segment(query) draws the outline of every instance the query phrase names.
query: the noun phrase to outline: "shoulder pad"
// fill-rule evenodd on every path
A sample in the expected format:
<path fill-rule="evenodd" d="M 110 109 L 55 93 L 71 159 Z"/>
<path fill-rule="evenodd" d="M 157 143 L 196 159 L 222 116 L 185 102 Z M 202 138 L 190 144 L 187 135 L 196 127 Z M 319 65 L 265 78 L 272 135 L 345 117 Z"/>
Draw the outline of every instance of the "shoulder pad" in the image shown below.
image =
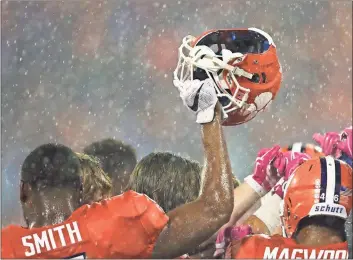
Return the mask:
<path fill-rule="evenodd" d="M 149 205 L 150 200 L 146 195 L 135 192 L 130 190 L 120 195 L 111 198 L 111 199 L 107 200 L 107 204 L 111 212 L 113 209 L 115 215 L 119 215 L 123 217 L 137 217 L 142 215 L 147 209 Z"/>

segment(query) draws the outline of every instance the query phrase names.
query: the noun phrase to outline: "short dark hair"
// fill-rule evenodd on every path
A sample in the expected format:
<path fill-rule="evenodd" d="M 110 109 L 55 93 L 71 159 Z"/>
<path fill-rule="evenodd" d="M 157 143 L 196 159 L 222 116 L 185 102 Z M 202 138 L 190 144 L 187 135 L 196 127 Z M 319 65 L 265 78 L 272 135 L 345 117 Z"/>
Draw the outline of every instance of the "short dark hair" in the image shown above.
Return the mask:
<path fill-rule="evenodd" d="M 342 239 L 342 240 L 346 241 L 345 222 L 345 220 L 336 216 L 321 215 L 317 215 L 319 216 L 306 217 L 302 219 L 299 223 L 296 231 L 293 236 L 294 237 L 304 228 L 308 226 L 315 226 L 324 227 L 329 229 L 338 234 Z"/>
<path fill-rule="evenodd" d="M 129 183 L 127 188 L 137 192 L 145 194 L 154 200 L 167 212 L 181 205 L 195 200 L 199 196 L 201 181 L 201 173 L 202 169 L 199 163 L 168 152 L 158 152 L 156 153 L 152 153 L 146 156 L 138 163 L 130 177 Z"/>
<path fill-rule="evenodd" d="M 74 187 L 78 188 L 81 187 L 80 168 L 80 163 L 78 158 L 74 152 L 69 148 L 60 144 L 48 143 L 50 144 L 43 144 L 32 151 L 24 160 L 21 171 L 21 181 L 31 184 L 32 186 L 36 186 L 40 184 L 44 187 Z"/>
<path fill-rule="evenodd" d="M 136 153 L 133 147 L 119 140 L 116 140 L 112 138 L 108 138 L 100 141 L 94 142 L 83 149 L 85 154 L 92 155 L 98 158 L 101 162 L 102 167 L 104 171 L 108 174 L 112 181 L 119 179 L 125 179 L 125 177 L 127 181 L 131 173 L 136 165 L 137 161 L 136 157 Z"/>

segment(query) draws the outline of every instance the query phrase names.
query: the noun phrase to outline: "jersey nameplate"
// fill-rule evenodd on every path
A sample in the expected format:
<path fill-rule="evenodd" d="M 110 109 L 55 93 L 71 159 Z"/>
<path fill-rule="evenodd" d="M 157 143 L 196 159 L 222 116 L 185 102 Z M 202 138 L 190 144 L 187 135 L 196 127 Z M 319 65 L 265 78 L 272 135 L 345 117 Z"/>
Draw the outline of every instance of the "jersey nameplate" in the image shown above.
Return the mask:
<path fill-rule="evenodd" d="M 50 251 L 62 247 L 70 245 L 75 244 L 82 241 L 81 234 L 78 225 L 76 221 L 73 222 L 44 230 L 40 233 L 34 233 L 34 234 L 22 237 L 22 242 L 23 246 L 27 248 L 26 253 L 25 251 L 25 256 L 29 257 L 38 254 L 42 253 L 44 248 L 44 251 Z M 56 243 L 55 237 L 59 237 L 60 243 Z"/>
<path fill-rule="evenodd" d="M 277 247 L 272 248 L 267 246 L 264 253 L 263 259 L 348 259 L 348 254 L 347 250 L 328 250 L 320 249 L 322 250 L 309 249 L 305 249 L 285 248 L 281 249 Z"/>

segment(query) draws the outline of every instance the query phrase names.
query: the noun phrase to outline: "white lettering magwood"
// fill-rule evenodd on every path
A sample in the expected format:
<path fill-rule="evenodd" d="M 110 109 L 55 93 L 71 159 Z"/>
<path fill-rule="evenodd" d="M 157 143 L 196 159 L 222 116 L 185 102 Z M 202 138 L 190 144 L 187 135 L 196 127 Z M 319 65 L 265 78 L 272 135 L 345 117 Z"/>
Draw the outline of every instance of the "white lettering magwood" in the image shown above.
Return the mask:
<path fill-rule="evenodd" d="M 326 250 L 306 249 L 295 249 L 283 248 L 280 252 L 280 248 L 278 247 L 270 248 L 272 247 L 266 247 L 265 250 L 264 254 L 263 259 L 348 259 L 348 251 L 346 250 Z"/>
<path fill-rule="evenodd" d="M 76 221 L 74 222 L 58 226 L 57 227 L 44 230 L 40 233 L 37 233 L 30 235 L 22 237 L 22 242 L 23 246 L 28 248 L 25 253 L 25 256 L 29 257 L 42 252 L 43 248 L 45 248 L 45 251 L 50 251 L 57 248 L 65 246 L 74 244 L 82 241 L 81 234 L 78 225 Z M 57 244 L 53 236 L 60 237 L 60 244 Z M 69 236 L 69 241 L 65 240 L 64 232 Z"/>

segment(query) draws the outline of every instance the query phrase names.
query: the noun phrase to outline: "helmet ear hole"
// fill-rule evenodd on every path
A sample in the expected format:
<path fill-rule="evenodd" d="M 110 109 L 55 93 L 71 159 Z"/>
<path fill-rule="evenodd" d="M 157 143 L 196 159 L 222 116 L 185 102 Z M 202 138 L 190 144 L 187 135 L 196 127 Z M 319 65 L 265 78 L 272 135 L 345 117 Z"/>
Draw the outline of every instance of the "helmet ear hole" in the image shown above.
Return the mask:
<path fill-rule="evenodd" d="M 256 83 L 266 83 L 266 75 L 263 71 L 261 74 L 261 78 L 260 75 L 256 73 L 254 74 L 253 75 L 251 79 L 249 79 L 251 82 Z"/>
<path fill-rule="evenodd" d="M 260 78 L 259 74 L 255 73 L 255 75 L 254 73 L 251 79 L 249 79 L 249 80 L 254 83 L 260 83 Z"/>

